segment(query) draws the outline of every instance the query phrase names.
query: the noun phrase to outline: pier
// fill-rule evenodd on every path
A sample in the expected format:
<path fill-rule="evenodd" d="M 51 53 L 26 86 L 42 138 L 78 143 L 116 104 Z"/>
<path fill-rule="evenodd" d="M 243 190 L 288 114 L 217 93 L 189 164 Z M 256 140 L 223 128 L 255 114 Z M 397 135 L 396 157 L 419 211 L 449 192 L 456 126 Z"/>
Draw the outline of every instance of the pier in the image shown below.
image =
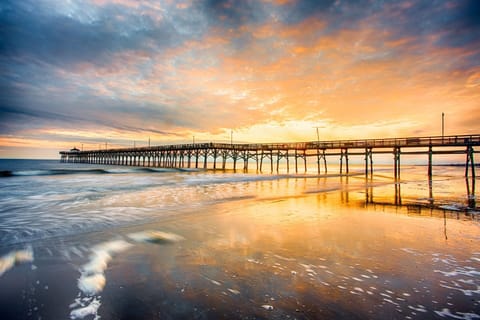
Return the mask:
<path fill-rule="evenodd" d="M 257 172 L 262 172 L 266 168 L 272 172 L 279 171 L 280 162 L 286 162 L 287 172 L 294 169 L 296 173 L 300 171 L 307 172 L 307 159 L 315 159 L 318 173 L 328 173 L 327 158 L 335 157 L 339 159 L 340 174 L 349 174 L 349 156 L 363 156 L 365 167 L 365 177 L 372 177 L 374 169 L 373 154 L 391 154 L 393 159 L 394 176 L 396 180 L 400 179 L 402 155 L 412 155 L 425 156 L 428 163 L 428 177 L 432 176 L 433 155 L 451 155 L 460 154 L 465 155 L 465 176 L 473 178 L 471 183 L 475 183 L 475 169 L 474 154 L 479 152 L 476 147 L 480 146 L 480 134 L 472 135 L 417 137 L 351 140 L 317 141 L 285 143 L 201 143 L 166 145 L 132 148 L 116 148 L 81 151 L 77 149 L 60 152 L 61 162 L 129 166 L 136 166 L 170 168 L 189 168 L 220 169 L 225 170 L 227 161 L 233 162 L 233 169 L 237 170 L 240 163 L 242 170 L 249 170 L 249 164 L 255 164 Z"/>

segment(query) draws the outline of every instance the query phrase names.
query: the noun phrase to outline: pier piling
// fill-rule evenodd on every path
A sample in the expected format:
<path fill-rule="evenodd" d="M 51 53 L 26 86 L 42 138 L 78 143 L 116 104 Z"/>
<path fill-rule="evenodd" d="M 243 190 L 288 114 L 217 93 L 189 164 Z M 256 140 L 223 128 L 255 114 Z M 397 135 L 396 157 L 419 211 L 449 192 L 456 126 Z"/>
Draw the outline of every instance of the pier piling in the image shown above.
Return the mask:
<path fill-rule="evenodd" d="M 270 160 L 270 173 L 274 171 L 274 160 L 278 173 L 281 159 L 285 159 L 287 172 L 290 172 L 290 160 L 295 160 L 295 173 L 299 172 L 299 159 L 303 159 L 304 171 L 307 172 L 307 161 L 309 157 L 316 158 L 317 166 L 317 174 L 321 173 L 322 162 L 324 168 L 323 172 L 327 174 L 327 157 L 340 156 L 340 174 L 349 174 L 349 155 L 363 155 L 365 162 L 365 177 L 373 177 L 373 154 L 380 154 L 393 153 L 394 163 L 394 177 L 396 181 L 400 180 L 401 166 L 401 154 L 428 155 L 428 178 L 433 176 L 432 169 L 433 165 L 432 158 L 434 154 L 465 154 L 465 177 L 471 179 L 470 186 L 474 184 L 476 175 L 474 158 L 476 146 L 480 146 L 480 135 L 471 135 L 443 136 L 355 140 L 319 141 L 288 143 L 243 144 L 202 143 L 111 149 L 91 150 L 85 150 L 81 151 L 75 148 L 69 151 L 60 151 L 61 162 L 74 163 L 84 163 L 110 165 L 180 168 L 199 168 L 208 169 L 210 165 L 217 169 L 217 157 L 222 159 L 222 170 L 226 169 L 228 163 L 232 163 L 233 169 L 237 169 L 237 161 L 243 159 L 243 170 L 248 170 L 248 160 L 255 160 L 257 171 L 262 172 L 265 158 Z"/>

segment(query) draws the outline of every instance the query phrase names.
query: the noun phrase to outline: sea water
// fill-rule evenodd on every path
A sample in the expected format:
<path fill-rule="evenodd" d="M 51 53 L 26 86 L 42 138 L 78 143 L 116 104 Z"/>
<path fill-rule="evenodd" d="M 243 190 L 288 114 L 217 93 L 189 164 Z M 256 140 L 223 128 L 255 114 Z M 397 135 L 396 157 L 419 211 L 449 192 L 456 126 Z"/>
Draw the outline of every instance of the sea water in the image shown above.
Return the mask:
<path fill-rule="evenodd" d="M 68 164 L 51 161 L 0 160 L 0 313 L 10 319 L 65 319 L 182 318 L 186 319 L 235 318 L 307 318 L 410 319 L 443 318 L 472 319 L 480 317 L 480 226 L 471 181 L 467 187 L 462 167 L 435 167 L 432 182 L 426 178 L 426 166 L 404 166 L 400 181 L 394 181 L 392 168 L 377 166 L 373 177 L 365 179 L 362 167 L 352 166 L 349 176 L 338 175 L 338 168 L 329 168 L 329 174 L 267 173 Z"/>

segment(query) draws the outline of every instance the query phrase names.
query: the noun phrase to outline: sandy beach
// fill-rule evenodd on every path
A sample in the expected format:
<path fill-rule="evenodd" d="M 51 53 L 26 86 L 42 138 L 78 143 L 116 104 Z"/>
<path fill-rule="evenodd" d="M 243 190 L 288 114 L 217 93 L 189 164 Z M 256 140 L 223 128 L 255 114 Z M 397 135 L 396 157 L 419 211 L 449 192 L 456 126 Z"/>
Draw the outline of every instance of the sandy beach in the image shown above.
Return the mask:
<path fill-rule="evenodd" d="M 7 251 L 32 252 L 32 259 L 18 259 L 0 278 L 0 311 L 8 319 L 308 319 L 421 319 L 452 318 L 473 319 L 480 314 L 479 290 L 480 254 L 478 247 L 480 228 L 477 215 L 410 205 L 365 204 L 366 190 L 354 187 L 362 180 L 350 177 L 348 183 L 343 179 L 324 180 L 315 178 L 289 179 L 243 183 L 229 187 L 245 190 L 253 188 L 257 196 L 233 197 L 227 201 L 215 202 L 183 210 L 177 206 L 175 215 L 149 222 L 109 228 L 100 231 L 57 237 L 11 246 Z M 389 196 L 382 188 L 393 188 L 380 183 L 376 190 L 380 200 Z M 159 191 L 154 188 L 139 193 L 147 192 L 152 195 Z"/>

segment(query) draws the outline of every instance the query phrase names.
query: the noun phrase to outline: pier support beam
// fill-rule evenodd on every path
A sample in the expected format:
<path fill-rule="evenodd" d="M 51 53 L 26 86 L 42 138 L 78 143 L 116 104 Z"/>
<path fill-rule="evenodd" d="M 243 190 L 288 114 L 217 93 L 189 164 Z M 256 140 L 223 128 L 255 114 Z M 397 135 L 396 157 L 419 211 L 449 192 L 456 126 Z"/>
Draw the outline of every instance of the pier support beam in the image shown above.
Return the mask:
<path fill-rule="evenodd" d="M 226 151 L 222 151 L 222 170 L 225 170 L 226 168 L 226 163 L 228 155 L 228 152 Z"/>
<path fill-rule="evenodd" d="M 401 193 L 401 186 L 399 182 L 395 183 L 395 205 L 400 205 L 402 204 Z"/>
<path fill-rule="evenodd" d="M 472 145 L 467 146 L 466 154 L 465 177 L 467 189 L 468 205 L 469 208 L 476 208 L 475 187 L 476 174 L 475 174 L 474 151 L 474 149 Z M 471 177 L 469 177 L 469 170 L 471 174 Z"/>
<path fill-rule="evenodd" d="M 373 178 L 373 160 L 372 153 L 373 155 L 372 148 L 366 148 L 365 151 L 365 174 L 366 178 L 368 178 L 370 174 L 370 178 Z"/>
<path fill-rule="evenodd" d="M 340 160 L 340 174 L 344 173 L 343 172 L 343 160 L 345 157 L 346 172 L 348 175 L 349 171 L 349 167 L 348 154 L 348 150 L 347 148 L 343 148 L 341 149 Z"/>
<path fill-rule="evenodd" d="M 471 175 L 474 180 L 475 178 L 475 172 L 474 155 L 474 151 L 473 146 L 469 145 L 468 147 L 467 145 L 466 156 L 465 174 L 465 178 L 469 176 L 469 171 L 470 171 L 471 171 Z M 469 165 L 471 169 L 469 170 L 469 169 Z"/>
<path fill-rule="evenodd" d="M 400 161 L 401 151 L 400 147 L 394 147 L 394 152 L 393 150 L 394 158 L 394 175 L 395 181 L 399 180 L 400 178 Z"/>
<path fill-rule="evenodd" d="M 323 158 L 324 168 L 324 172 L 326 175 L 327 171 L 326 154 L 326 150 L 324 149 L 322 149 L 322 153 L 320 153 L 320 149 L 317 149 L 317 162 L 318 174 L 320 174 L 321 168 L 321 161 Z"/>
<path fill-rule="evenodd" d="M 428 155 L 428 176 L 429 180 L 431 180 L 433 175 L 432 170 L 432 159 L 433 153 L 432 146 L 429 146 Z"/>
<path fill-rule="evenodd" d="M 244 151 L 243 154 L 244 165 L 243 170 L 244 172 L 248 172 L 248 166 L 249 158 L 250 156 L 248 151 Z"/>

